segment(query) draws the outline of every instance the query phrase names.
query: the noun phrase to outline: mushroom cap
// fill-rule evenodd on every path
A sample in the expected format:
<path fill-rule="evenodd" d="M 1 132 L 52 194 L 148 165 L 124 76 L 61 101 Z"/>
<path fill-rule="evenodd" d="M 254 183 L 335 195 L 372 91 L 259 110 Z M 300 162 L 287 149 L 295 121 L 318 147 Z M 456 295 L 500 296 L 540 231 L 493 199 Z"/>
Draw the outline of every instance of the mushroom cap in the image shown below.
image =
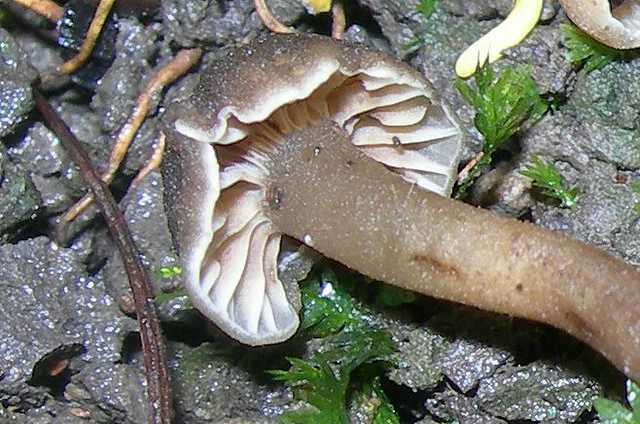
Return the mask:
<path fill-rule="evenodd" d="M 325 12 L 331 11 L 332 0 L 304 0 L 302 1 L 306 8 L 308 12 L 314 15 Z"/>
<path fill-rule="evenodd" d="M 500 24 L 484 35 L 465 50 L 458 58 L 455 66 L 456 74 L 463 79 L 471 76 L 486 63 L 492 63 L 502 57 L 502 52 L 506 49 L 518 45 L 533 29 L 539 20 L 543 6 L 543 0 L 515 0 L 513 8 L 509 15 Z"/>
<path fill-rule="evenodd" d="M 164 118 L 167 147 L 163 163 L 167 210 L 174 241 L 182 260 L 186 287 L 196 307 L 231 336 L 246 344 L 257 345 L 283 341 L 294 333 L 299 324 L 297 313 L 277 273 L 277 260 L 281 235 L 264 213 L 264 209 L 277 195 L 266 193 L 267 167 L 263 165 L 269 158 L 269 146 L 286 141 L 290 134 L 328 119 L 335 122 L 348 133 L 351 143 L 419 187 L 449 196 L 456 175 L 461 145 L 461 132 L 452 114 L 439 100 L 430 84 L 408 65 L 382 53 L 322 36 L 303 34 L 263 35 L 214 63 L 201 73 L 199 84 L 190 97 L 170 105 Z"/>
<path fill-rule="evenodd" d="M 630 49 L 640 47 L 640 2 L 636 0 L 625 0 L 619 5 L 611 8 L 609 0 L 559 0 L 568 16 L 575 24 L 592 37 L 604 44 L 617 49 Z"/>

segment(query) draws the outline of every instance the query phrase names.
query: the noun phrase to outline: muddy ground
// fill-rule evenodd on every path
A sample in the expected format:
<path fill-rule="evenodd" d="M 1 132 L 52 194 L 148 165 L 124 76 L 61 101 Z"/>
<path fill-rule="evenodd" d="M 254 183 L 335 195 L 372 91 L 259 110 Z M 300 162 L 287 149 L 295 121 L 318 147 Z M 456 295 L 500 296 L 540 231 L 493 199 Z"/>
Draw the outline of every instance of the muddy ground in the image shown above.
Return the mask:
<path fill-rule="evenodd" d="M 122 264 L 96 211 L 90 211 L 70 227 L 62 244 L 55 219 L 83 194 L 84 184 L 56 138 L 43 124 L 33 108 L 30 85 L 37 75 L 62 62 L 63 50 L 55 45 L 55 31 L 45 21 L 3 0 L 0 36 L 0 259 L 0 423 L 146 423 L 145 389 L 136 321 L 126 314 L 128 287 Z M 515 139 L 498 156 L 496 168 L 477 182 L 472 201 L 496 211 L 525 219 L 602 248 L 632 264 L 640 266 L 640 221 L 633 205 L 640 199 L 630 185 L 640 179 L 640 146 L 638 113 L 640 109 L 640 60 L 631 58 L 589 73 L 568 64 L 560 24 L 568 21 L 556 1 L 546 1 L 541 23 L 520 46 L 509 51 L 497 67 L 528 63 L 544 98 L 553 99 L 554 107 L 538 124 Z M 623 376 L 593 351 L 567 335 L 546 327 L 423 298 L 401 309 L 370 308 L 372 325 L 389 330 L 399 350 L 382 384 L 404 422 L 515 423 L 597 423 L 590 402 L 603 393 L 613 396 L 622 389 Z M 207 51 L 197 69 L 216 59 L 227 48 L 246 42 L 265 30 L 254 11 L 252 0 L 162 0 L 157 13 L 146 17 L 116 16 L 114 59 L 95 66 L 105 68 L 49 90 L 47 96 L 99 165 L 105 163 L 113 135 L 125 121 L 147 79 L 181 48 L 199 46 Z M 277 422 L 281 412 L 299 406 L 288 388 L 271 380 L 264 370 L 287 367 L 283 356 L 301 356 L 307 347 L 300 339 L 274 347 L 248 349 L 227 338 L 192 311 L 183 296 L 159 305 L 167 337 L 177 422 L 188 424 L 220 422 Z M 348 40 L 367 44 L 403 58 L 426 75 L 459 116 L 466 132 L 464 160 L 469 160 L 479 149 L 480 137 L 471 124 L 473 113 L 453 88 L 453 65 L 459 52 L 507 15 L 512 0 L 441 0 L 428 22 L 415 12 L 418 0 L 352 0 L 347 4 Z M 164 216 L 162 179 L 154 172 L 134 191 L 127 191 L 129 182 L 152 153 L 163 105 L 193 81 L 192 73 L 164 92 L 138 134 L 113 187 L 158 292 L 169 292 L 180 285 L 180 278 L 162 278 L 155 270 L 178 264 Z M 581 196 L 576 210 L 564 209 L 530 193 L 530 183 L 518 173 L 534 153 L 555 163 L 568 184 L 580 186 Z M 275 0 L 268 2 L 282 21 L 303 31 L 328 32 L 327 17 L 313 18 L 296 0 Z M 404 46 L 418 36 L 425 41 L 415 53 L 405 56 Z M 65 366 L 52 377 L 50 369 L 63 360 Z"/>

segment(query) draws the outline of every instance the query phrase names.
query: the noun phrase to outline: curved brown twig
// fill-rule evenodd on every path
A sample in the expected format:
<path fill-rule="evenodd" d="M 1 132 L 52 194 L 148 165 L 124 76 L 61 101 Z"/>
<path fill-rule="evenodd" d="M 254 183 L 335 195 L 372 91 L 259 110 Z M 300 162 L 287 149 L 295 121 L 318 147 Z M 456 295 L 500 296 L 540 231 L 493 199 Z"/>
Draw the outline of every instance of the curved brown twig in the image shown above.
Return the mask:
<path fill-rule="evenodd" d="M 126 122 L 117 135 L 109 160 L 108 167 L 101 177 L 106 184 L 111 182 L 138 130 L 149 112 L 151 101 L 154 95 L 183 75 L 197 63 L 202 53 L 200 49 L 184 49 L 178 53 L 171 62 L 158 71 L 149 82 L 137 100 L 134 109 Z M 87 194 L 67 211 L 62 218 L 62 222 L 67 223 L 72 221 L 90 205 L 93 200 L 92 194 Z"/>
<path fill-rule="evenodd" d="M 288 27 L 279 22 L 277 18 L 272 14 L 270 10 L 266 4 L 265 0 L 254 0 L 255 8 L 258 15 L 266 27 L 271 31 L 277 33 L 291 33 L 296 31 L 292 28 Z"/>
<path fill-rule="evenodd" d="M 62 17 L 64 12 L 62 7 L 50 0 L 12 0 L 16 3 L 42 16 L 55 23 L 57 23 Z"/>
<path fill-rule="evenodd" d="M 107 19 L 116 0 L 101 0 L 97 8 L 80 50 L 76 55 L 66 62 L 59 66 L 56 70 L 57 73 L 63 75 L 72 73 L 79 69 L 87 60 L 90 56 L 100 35 L 102 29 Z"/>
<path fill-rule="evenodd" d="M 130 190 L 135 190 L 142 180 L 150 173 L 155 170 L 159 169 L 162 159 L 164 151 L 166 138 L 165 134 L 161 132 L 159 136 L 153 153 L 151 157 L 144 167 L 141 169 L 133 180 L 130 185 Z"/>

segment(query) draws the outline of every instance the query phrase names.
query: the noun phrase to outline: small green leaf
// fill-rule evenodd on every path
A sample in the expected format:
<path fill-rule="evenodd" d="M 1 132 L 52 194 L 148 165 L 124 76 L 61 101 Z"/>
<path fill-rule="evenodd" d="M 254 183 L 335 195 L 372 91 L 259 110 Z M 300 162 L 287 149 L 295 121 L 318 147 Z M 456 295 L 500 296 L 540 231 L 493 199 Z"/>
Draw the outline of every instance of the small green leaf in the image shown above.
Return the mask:
<path fill-rule="evenodd" d="M 636 181 L 631 184 L 630 187 L 633 192 L 639 195 L 640 195 L 640 181 Z M 634 211 L 638 214 L 640 214 L 640 202 L 636 202 L 634 206 Z"/>
<path fill-rule="evenodd" d="M 329 339 L 329 350 L 314 355 L 306 361 L 298 358 L 287 358 L 291 365 L 288 371 L 278 370 L 270 371 L 276 380 L 282 381 L 295 389 L 296 398 L 304 400 L 310 404 L 311 408 L 306 411 L 301 411 L 283 414 L 283 422 L 292 423 L 324 423 L 331 424 L 348 423 L 346 402 L 352 374 L 356 368 L 366 363 L 384 360 L 393 350 L 392 342 L 386 333 L 361 328 L 357 330 L 343 331 Z"/>
<path fill-rule="evenodd" d="M 334 272 L 328 268 L 320 270 L 317 276 L 312 276 L 311 281 L 303 285 L 301 292 L 303 305 L 301 327 L 310 337 L 324 337 L 337 332 L 346 327 L 358 324 L 361 320 L 359 313 L 355 310 L 352 299 L 339 282 Z"/>
<path fill-rule="evenodd" d="M 404 57 L 411 55 L 419 50 L 425 42 L 424 37 L 420 36 L 415 36 L 402 46 L 401 51 L 401 56 Z"/>
<path fill-rule="evenodd" d="M 376 288 L 375 297 L 375 303 L 382 306 L 394 308 L 405 304 L 414 302 L 417 297 L 415 293 L 398 287 L 385 284 L 381 284 Z"/>
<path fill-rule="evenodd" d="M 189 297 L 187 292 L 185 288 L 180 288 L 170 292 L 166 293 L 162 292 L 155 296 L 154 299 L 156 305 L 161 305 L 179 297 Z M 184 307 L 192 307 L 191 303 L 189 298 Z"/>
<path fill-rule="evenodd" d="M 632 413 L 620 404 L 610 400 L 601 398 L 594 400 L 593 404 L 603 422 L 607 424 L 632 424 Z"/>
<path fill-rule="evenodd" d="M 576 27 L 570 24 L 564 23 L 560 25 L 564 35 L 564 42 L 568 49 L 567 60 L 574 65 L 583 65 L 587 73 L 597 69 L 601 69 L 613 61 L 624 58 L 624 52 L 607 46 L 595 40 L 585 33 Z"/>
<path fill-rule="evenodd" d="M 633 423 L 640 423 L 640 387 L 631 380 L 627 380 L 626 386 L 627 392 L 627 400 L 633 412 Z"/>
<path fill-rule="evenodd" d="M 578 188 L 575 186 L 568 189 L 564 187 L 561 176 L 553 164 L 543 162 L 538 156 L 533 156 L 531 162 L 524 170 L 520 171 L 520 174 L 531 179 L 533 186 L 539 189 L 543 195 L 553 198 L 561 202 L 561 207 L 573 208 L 577 205 L 578 195 Z"/>
<path fill-rule="evenodd" d="M 165 267 L 160 267 L 156 272 L 159 277 L 162 278 L 167 279 L 176 277 L 182 274 L 182 270 L 181 267 L 177 266 L 163 266 Z"/>
<path fill-rule="evenodd" d="M 432 14 L 435 8 L 436 2 L 436 0 L 421 0 L 419 4 L 418 4 L 416 8 L 417 12 L 421 14 L 423 18 L 428 19 Z"/>
<path fill-rule="evenodd" d="M 404 57 L 411 55 L 418 50 L 424 45 L 425 41 L 424 35 L 419 34 L 414 37 L 402 46 L 401 51 L 401 56 Z M 416 12 L 422 16 L 425 21 L 429 19 L 433 13 L 438 0 L 421 0 L 419 4 L 416 7 Z"/>
<path fill-rule="evenodd" d="M 359 395 L 360 397 L 359 402 L 362 404 L 366 403 L 370 405 L 369 409 L 373 409 L 371 422 L 374 424 L 400 424 L 400 419 L 393 406 L 384 392 L 379 377 L 374 377 L 371 381 L 362 385 Z"/>
<path fill-rule="evenodd" d="M 627 400 L 631 408 L 631 411 L 619 403 L 603 398 L 599 398 L 594 400 L 593 404 L 599 416 L 604 424 L 640 424 L 640 387 L 630 380 L 627 380 L 626 386 L 627 392 Z"/>

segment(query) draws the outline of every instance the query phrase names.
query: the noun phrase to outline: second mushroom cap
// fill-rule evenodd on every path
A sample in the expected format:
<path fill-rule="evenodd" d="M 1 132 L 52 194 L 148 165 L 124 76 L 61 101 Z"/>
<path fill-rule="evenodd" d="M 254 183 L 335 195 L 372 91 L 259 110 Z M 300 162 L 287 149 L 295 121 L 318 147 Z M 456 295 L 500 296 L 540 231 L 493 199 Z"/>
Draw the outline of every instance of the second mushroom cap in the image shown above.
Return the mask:
<path fill-rule="evenodd" d="M 640 47 L 640 2 L 636 0 L 617 1 L 614 6 L 609 0 L 559 0 L 562 6 L 568 16 L 575 24 L 592 37 L 604 44 L 617 49 L 630 49 Z"/>

